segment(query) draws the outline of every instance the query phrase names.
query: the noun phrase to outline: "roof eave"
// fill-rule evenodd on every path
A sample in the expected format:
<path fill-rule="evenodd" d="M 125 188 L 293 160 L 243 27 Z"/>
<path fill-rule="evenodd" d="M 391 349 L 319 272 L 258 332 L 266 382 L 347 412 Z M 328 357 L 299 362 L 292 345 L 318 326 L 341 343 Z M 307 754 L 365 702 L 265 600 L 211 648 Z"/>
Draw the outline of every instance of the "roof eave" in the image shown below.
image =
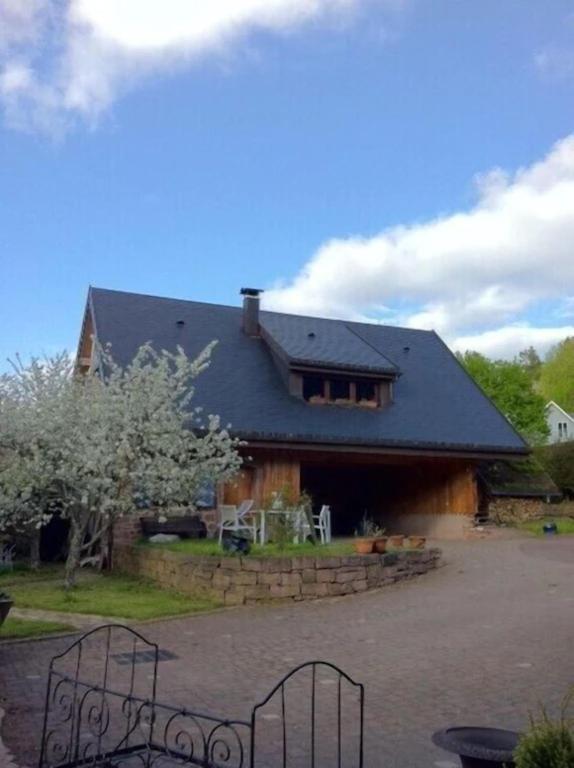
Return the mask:
<path fill-rule="evenodd" d="M 498 446 L 480 446 L 440 443 L 416 443 L 405 441 L 364 441 L 360 442 L 355 439 L 343 440 L 339 438 L 328 439 L 323 436 L 301 435 L 267 434 L 237 431 L 236 436 L 245 441 L 252 447 L 262 447 L 266 445 L 292 449 L 311 450 L 342 451 L 370 453 L 395 453 L 473 458 L 481 459 L 524 458 L 530 454 L 531 448 L 510 448 Z"/>

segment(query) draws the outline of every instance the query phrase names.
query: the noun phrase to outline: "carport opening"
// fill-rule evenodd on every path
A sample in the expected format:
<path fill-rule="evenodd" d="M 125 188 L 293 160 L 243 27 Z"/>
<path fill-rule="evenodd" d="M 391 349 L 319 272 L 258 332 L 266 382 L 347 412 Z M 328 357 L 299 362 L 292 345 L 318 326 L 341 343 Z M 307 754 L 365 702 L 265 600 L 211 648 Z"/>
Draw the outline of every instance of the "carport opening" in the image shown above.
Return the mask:
<path fill-rule="evenodd" d="M 323 504 L 330 505 L 332 530 L 334 536 L 352 536 L 359 527 L 364 516 L 373 519 L 390 533 L 391 516 L 408 506 L 409 484 L 409 472 L 412 481 L 413 468 L 390 465 L 363 466 L 359 465 L 341 465 L 333 463 L 329 465 L 311 464 L 301 464 L 301 487 L 312 497 L 314 513 L 318 512 Z"/>

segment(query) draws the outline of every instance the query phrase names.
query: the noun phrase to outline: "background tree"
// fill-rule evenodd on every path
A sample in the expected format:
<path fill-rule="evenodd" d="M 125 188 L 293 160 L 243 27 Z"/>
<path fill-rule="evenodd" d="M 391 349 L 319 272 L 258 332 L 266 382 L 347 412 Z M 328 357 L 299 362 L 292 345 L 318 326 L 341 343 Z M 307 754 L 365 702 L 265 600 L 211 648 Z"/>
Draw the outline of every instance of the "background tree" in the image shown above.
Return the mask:
<path fill-rule="evenodd" d="M 544 411 L 545 399 L 534 390 L 532 379 L 526 368 L 517 361 L 491 360 L 476 352 L 468 351 L 457 356 L 468 372 L 511 423 L 529 443 L 543 443 L 549 433 Z"/>
<path fill-rule="evenodd" d="M 539 382 L 539 388 L 546 401 L 553 400 L 568 412 L 574 412 L 574 337 L 569 337 L 553 347 L 549 352 L 542 367 Z"/>
<path fill-rule="evenodd" d="M 531 346 L 519 352 L 516 360 L 528 373 L 533 383 L 537 382 L 540 376 L 542 365 L 542 361 L 534 347 Z"/>
<path fill-rule="evenodd" d="M 548 473 L 554 482 L 568 498 L 574 498 L 574 440 L 557 443 L 550 445 L 541 445 L 536 448 L 536 457 L 540 463 Z"/>
<path fill-rule="evenodd" d="M 211 415 L 204 417 L 200 408 L 191 406 L 194 393 L 193 380 L 208 367 L 214 344 L 210 344 L 195 360 L 190 360 L 180 348 L 174 353 L 154 351 L 150 345 L 142 346 L 129 366 L 123 369 L 115 363 L 108 352 L 98 349 L 100 375 L 77 376 L 57 358 L 16 369 L 5 383 L 4 409 L 10 416 L 8 434 L 0 420 L 0 444 L 11 442 L 10 458 L 0 469 L 0 487 L 5 498 L 19 497 L 22 519 L 35 520 L 46 506 L 32 506 L 29 499 L 38 497 L 56 503 L 71 524 L 65 574 L 66 587 L 74 586 L 77 571 L 86 556 L 97 548 L 101 551 L 113 521 L 122 515 L 137 514 L 143 500 L 161 508 L 184 504 L 191 506 L 200 489 L 206 482 L 217 483 L 229 479 L 241 465 L 237 441 L 220 425 L 218 417 Z M 15 471 L 17 457 L 29 455 L 27 446 L 30 412 L 34 412 L 39 436 L 35 450 L 44 469 L 41 481 L 22 464 L 27 481 L 26 492 L 22 493 L 22 474 Z M 43 371 L 46 391 L 41 399 L 29 394 L 27 383 L 33 371 Z"/>

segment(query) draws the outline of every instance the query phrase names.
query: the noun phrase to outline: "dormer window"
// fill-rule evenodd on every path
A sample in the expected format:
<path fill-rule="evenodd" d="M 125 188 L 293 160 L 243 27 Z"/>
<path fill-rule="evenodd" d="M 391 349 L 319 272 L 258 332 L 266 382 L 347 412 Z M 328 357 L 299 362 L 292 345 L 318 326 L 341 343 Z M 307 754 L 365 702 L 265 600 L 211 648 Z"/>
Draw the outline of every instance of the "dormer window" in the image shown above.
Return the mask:
<path fill-rule="evenodd" d="M 370 404 L 374 402 L 377 403 L 378 397 L 377 388 L 377 384 L 371 381 L 358 381 L 356 384 L 356 399 L 358 404 Z"/>
<path fill-rule="evenodd" d="M 342 379 L 332 379 L 329 381 L 330 387 L 330 392 L 329 401 L 337 403 L 347 403 L 351 402 L 351 386 L 349 381 Z"/>
<path fill-rule="evenodd" d="M 311 404 L 330 404 L 376 408 L 389 402 L 391 393 L 389 380 L 378 380 L 347 378 L 331 376 L 323 376 L 316 374 L 302 374 L 302 393 L 303 399 Z"/>
<path fill-rule="evenodd" d="M 325 402 L 325 381 L 323 377 L 319 376 L 303 376 L 303 397 L 306 401 L 311 402 L 318 401 Z"/>

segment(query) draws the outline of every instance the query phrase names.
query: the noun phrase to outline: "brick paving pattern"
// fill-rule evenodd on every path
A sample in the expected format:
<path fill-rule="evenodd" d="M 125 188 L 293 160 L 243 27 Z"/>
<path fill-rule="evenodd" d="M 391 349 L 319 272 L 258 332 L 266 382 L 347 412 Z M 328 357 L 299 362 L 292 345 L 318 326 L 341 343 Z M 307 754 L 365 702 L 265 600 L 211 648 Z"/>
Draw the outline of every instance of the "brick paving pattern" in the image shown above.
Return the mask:
<path fill-rule="evenodd" d="M 521 729 L 525 725 L 527 712 L 543 700 L 553 712 L 574 679 L 574 537 L 538 540 L 513 535 L 508 538 L 443 544 L 446 565 L 414 581 L 356 595 L 286 605 L 244 607 L 209 615 L 153 623 L 141 628 L 144 634 L 180 658 L 159 664 L 158 699 L 235 718 L 243 718 L 284 673 L 300 662 L 316 657 L 332 661 L 366 686 L 365 752 L 367 768 L 455 768 L 457 761 L 431 744 L 431 732 L 448 724 L 479 724 Z M 61 639 L 0 646 L 0 706 L 7 710 L 1 734 L 19 766 L 35 766 L 48 660 L 71 642 Z"/>

